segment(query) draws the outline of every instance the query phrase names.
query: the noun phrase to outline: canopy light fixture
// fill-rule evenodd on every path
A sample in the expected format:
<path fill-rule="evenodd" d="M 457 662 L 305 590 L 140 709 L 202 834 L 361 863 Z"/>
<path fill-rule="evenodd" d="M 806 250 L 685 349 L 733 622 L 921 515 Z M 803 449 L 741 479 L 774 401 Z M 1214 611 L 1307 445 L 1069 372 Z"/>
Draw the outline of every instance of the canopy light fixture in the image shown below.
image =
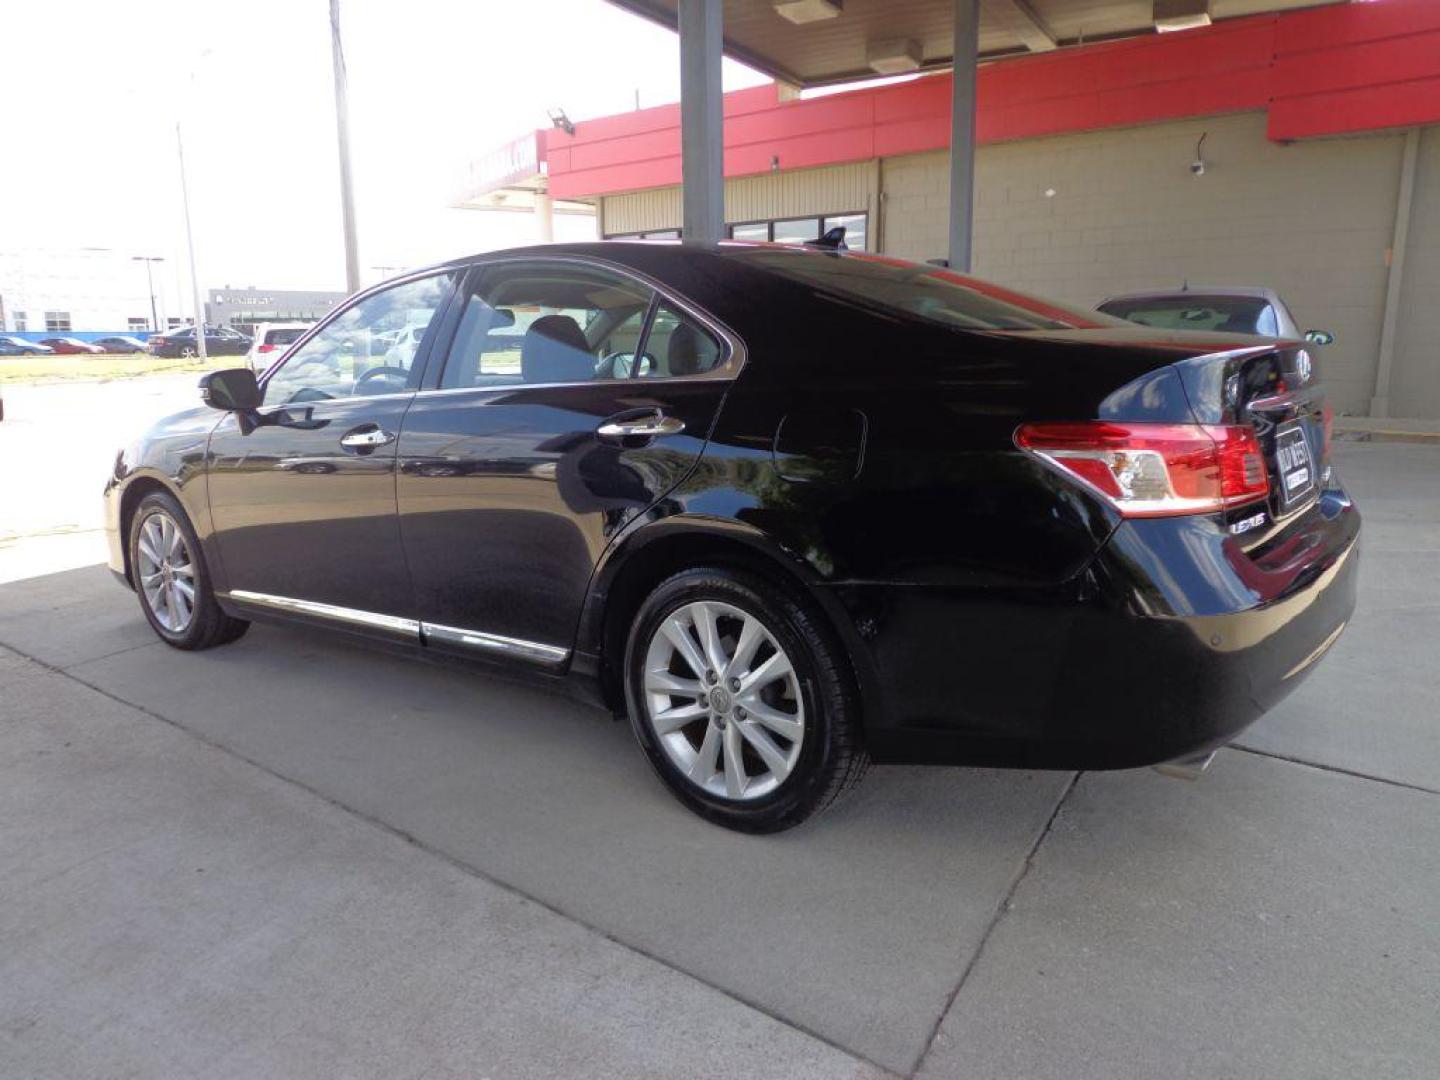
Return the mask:
<path fill-rule="evenodd" d="M 923 52 L 919 43 L 910 39 L 898 39 L 867 44 L 866 58 L 868 66 L 874 71 L 882 75 L 898 75 L 916 71 L 921 65 L 923 58 Z"/>
<path fill-rule="evenodd" d="M 774 0 L 773 7 L 777 15 L 794 24 L 801 25 L 834 18 L 841 14 L 844 0 Z"/>
<path fill-rule="evenodd" d="M 1157 32 L 1172 32 L 1200 28 L 1211 24 L 1210 0 L 1153 0 L 1153 20 Z"/>

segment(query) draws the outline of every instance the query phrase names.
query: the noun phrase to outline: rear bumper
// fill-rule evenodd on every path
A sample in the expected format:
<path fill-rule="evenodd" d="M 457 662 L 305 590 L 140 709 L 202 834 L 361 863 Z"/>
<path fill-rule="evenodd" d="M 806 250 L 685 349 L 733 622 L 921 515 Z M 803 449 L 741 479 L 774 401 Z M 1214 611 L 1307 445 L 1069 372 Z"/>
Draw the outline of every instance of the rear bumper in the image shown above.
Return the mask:
<path fill-rule="evenodd" d="M 874 596 L 860 605 L 887 614 L 870 643 L 882 709 L 867 709 L 869 747 L 876 760 L 1080 769 L 1130 768 L 1188 756 L 1225 744 L 1298 686 L 1337 640 L 1355 608 L 1360 515 L 1339 487 L 1331 487 L 1311 509 L 1261 541 L 1235 537 L 1215 518 L 1129 520 L 1119 527 L 1088 569 L 1067 587 L 1042 595 L 982 596 L 915 591 L 877 605 Z"/>

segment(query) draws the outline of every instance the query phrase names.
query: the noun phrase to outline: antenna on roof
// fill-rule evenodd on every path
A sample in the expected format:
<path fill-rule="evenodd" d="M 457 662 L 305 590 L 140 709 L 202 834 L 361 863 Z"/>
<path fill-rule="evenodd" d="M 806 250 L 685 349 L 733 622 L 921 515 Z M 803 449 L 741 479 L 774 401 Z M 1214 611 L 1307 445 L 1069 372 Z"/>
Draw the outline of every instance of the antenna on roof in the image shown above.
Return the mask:
<path fill-rule="evenodd" d="M 846 226 L 839 225 L 831 228 L 817 239 L 805 242 L 807 246 L 828 250 L 849 250 L 845 242 Z"/>
<path fill-rule="evenodd" d="M 1188 292 L 1188 277 L 1182 281 L 1182 292 Z"/>

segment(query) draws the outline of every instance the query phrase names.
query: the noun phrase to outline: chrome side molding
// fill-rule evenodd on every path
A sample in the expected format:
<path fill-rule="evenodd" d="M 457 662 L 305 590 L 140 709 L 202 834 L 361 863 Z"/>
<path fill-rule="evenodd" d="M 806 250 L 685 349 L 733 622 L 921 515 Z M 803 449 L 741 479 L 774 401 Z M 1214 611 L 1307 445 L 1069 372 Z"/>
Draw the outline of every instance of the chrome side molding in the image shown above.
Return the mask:
<path fill-rule="evenodd" d="M 319 602 L 242 590 L 232 590 L 227 595 L 232 600 L 285 612 L 308 615 L 348 624 L 387 630 L 419 641 L 420 623 L 416 620 L 355 609 Z"/>
<path fill-rule="evenodd" d="M 570 649 L 476 630 L 453 627 L 319 602 L 236 589 L 222 595 L 234 601 L 283 612 L 311 616 L 346 624 L 389 631 L 419 644 L 442 644 L 491 655 L 501 655 L 554 667 L 562 665 L 570 656 Z"/>
<path fill-rule="evenodd" d="M 427 644 L 434 642 L 471 649 L 480 652 L 502 654 L 552 666 L 562 665 L 569 656 L 569 649 L 479 631 L 420 622 L 420 634 L 423 642 Z"/>

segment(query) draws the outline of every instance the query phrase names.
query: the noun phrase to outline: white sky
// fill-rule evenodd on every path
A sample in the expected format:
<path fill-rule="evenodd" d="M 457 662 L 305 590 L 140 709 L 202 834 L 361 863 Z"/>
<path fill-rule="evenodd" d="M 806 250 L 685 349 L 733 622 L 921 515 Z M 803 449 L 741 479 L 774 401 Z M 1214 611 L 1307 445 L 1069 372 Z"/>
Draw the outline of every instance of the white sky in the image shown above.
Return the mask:
<path fill-rule="evenodd" d="M 5 101 L 7 160 L 0 162 L 0 251 L 94 247 L 167 256 L 167 276 L 185 272 L 175 135 L 176 119 L 183 124 L 201 287 L 344 288 L 327 0 L 4 0 L 0 101 Z M 534 240 L 533 220 L 524 215 L 449 209 L 463 163 L 533 128 L 547 126 L 546 107 L 560 104 L 574 121 L 633 109 L 679 100 L 678 47 L 674 34 L 598 0 L 342 0 L 362 278 L 377 280 L 376 266 L 406 266 Z M 726 60 L 725 89 L 764 83 L 764 77 Z M 593 223 L 557 216 L 557 239 L 593 235 Z"/>

